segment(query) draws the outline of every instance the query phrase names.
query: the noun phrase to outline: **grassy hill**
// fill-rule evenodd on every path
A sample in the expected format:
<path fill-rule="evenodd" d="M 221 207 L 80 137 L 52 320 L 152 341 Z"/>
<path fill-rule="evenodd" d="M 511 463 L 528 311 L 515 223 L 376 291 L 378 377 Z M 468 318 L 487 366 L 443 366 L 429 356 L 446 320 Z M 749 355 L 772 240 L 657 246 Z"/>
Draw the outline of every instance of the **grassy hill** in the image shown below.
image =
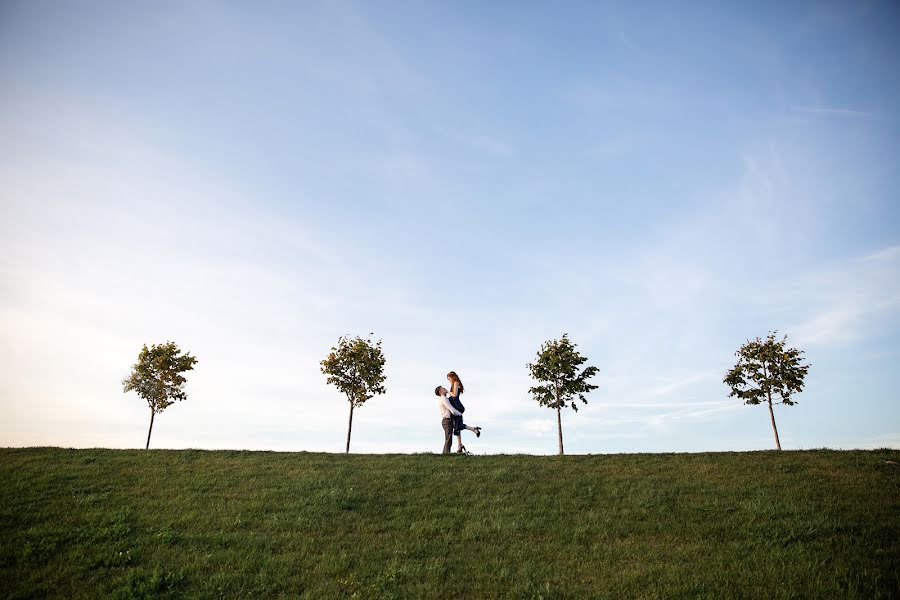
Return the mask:
<path fill-rule="evenodd" d="M 0 449 L 0 597 L 203 597 L 514 598 L 621 597 L 896 598 L 900 585 L 900 464 L 900 451 L 829 451 L 543 457 L 524 456 L 350 455 L 247 452 Z"/>

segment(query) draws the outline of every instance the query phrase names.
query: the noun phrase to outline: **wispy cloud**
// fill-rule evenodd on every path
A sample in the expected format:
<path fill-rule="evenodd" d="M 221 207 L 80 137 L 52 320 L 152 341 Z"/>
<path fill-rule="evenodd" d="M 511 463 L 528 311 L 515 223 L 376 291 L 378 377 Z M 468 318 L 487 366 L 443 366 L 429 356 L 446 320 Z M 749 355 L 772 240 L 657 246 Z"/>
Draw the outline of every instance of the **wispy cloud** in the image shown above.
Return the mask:
<path fill-rule="evenodd" d="M 836 107 L 822 106 L 792 106 L 790 111 L 828 117 L 853 118 L 871 118 L 876 116 L 876 114 L 868 111 Z"/>
<path fill-rule="evenodd" d="M 797 342 L 803 345 L 821 345 L 844 343 L 881 332 L 880 324 L 887 320 L 900 318 L 900 246 L 891 246 L 859 258 L 843 262 L 829 269 L 809 274 L 793 286 L 787 306 L 805 306 L 807 314 L 789 329 Z"/>
<path fill-rule="evenodd" d="M 469 150 L 475 150 L 482 154 L 497 157 L 509 157 L 513 155 L 513 149 L 510 144 L 494 136 L 476 132 L 466 131 L 460 128 L 441 125 L 435 125 L 435 131 L 449 140 L 464 147 Z"/>
<path fill-rule="evenodd" d="M 680 391 L 694 384 L 715 379 L 721 375 L 717 372 L 711 371 L 703 371 L 703 372 L 685 375 L 680 377 L 667 379 L 664 383 L 654 386 L 647 390 L 646 395 L 652 397 L 663 396 L 667 396 L 676 391 Z"/>
<path fill-rule="evenodd" d="M 882 262 L 897 261 L 900 257 L 900 245 L 893 246 L 890 246 L 874 252 L 864 257 L 862 260 L 873 262 Z"/>

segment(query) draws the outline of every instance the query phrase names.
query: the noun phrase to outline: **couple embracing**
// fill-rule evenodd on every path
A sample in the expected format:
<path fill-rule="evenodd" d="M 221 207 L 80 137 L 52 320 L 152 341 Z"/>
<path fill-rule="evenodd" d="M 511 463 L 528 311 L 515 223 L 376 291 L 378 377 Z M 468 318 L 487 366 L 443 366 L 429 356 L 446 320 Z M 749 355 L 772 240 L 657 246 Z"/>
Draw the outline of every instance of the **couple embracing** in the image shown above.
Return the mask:
<path fill-rule="evenodd" d="M 465 409 L 459 398 L 464 391 L 464 385 L 455 371 L 451 371 L 446 375 L 451 387 L 449 391 L 440 385 L 435 389 L 435 393 L 439 398 L 439 407 L 442 418 L 442 426 L 445 434 L 443 453 L 449 454 L 452 443 L 452 436 L 456 434 L 458 445 L 457 453 L 465 453 L 466 449 L 461 440 L 461 434 L 463 430 L 471 430 L 480 438 L 481 428 L 464 425 L 462 414 Z"/>

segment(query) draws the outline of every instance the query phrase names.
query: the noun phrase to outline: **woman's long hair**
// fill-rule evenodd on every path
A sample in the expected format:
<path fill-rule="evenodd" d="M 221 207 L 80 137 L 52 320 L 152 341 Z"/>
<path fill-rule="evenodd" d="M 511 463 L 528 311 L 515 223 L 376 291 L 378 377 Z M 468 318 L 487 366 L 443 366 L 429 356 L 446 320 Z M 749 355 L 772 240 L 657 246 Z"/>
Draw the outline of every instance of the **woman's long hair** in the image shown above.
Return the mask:
<path fill-rule="evenodd" d="M 447 375 L 452 381 L 458 383 L 458 392 L 463 394 L 464 390 L 463 383 L 455 371 L 450 371 Z"/>

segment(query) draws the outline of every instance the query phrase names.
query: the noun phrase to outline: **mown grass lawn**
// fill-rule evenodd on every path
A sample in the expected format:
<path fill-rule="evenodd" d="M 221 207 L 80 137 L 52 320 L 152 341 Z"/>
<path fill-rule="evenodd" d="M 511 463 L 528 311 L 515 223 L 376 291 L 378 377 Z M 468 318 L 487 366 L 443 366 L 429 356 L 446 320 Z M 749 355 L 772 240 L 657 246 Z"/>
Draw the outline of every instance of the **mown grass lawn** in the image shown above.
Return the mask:
<path fill-rule="evenodd" d="M 149 597 L 578 598 L 702 597 L 707 598 L 897 598 L 900 585 L 900 467 L 900 451 L 828 451 L 542 457 L 524 456 L 356 455 L 251 452 L 74 450 L 0 448 L 0 597 L 120 598 Z"/>

